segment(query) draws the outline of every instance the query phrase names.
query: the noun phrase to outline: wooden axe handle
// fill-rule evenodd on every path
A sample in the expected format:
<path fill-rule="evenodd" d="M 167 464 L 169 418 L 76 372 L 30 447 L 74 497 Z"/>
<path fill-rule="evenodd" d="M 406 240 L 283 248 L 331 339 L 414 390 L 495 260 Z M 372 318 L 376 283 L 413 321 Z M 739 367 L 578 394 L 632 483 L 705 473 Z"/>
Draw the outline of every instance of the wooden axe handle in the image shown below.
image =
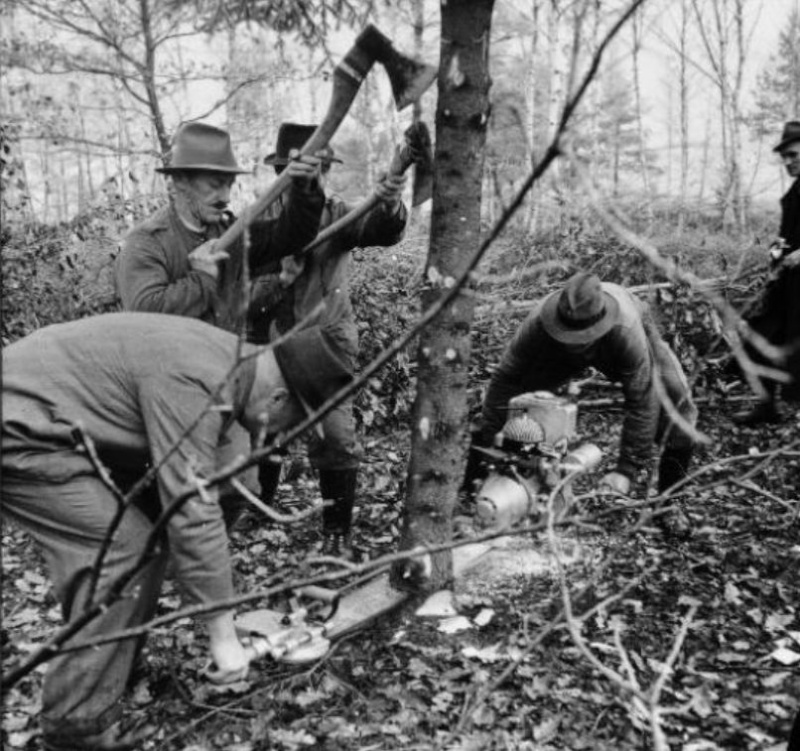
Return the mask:
<path fill-rule="evenodd" d="M 333 74 L 333 91 L 327 112 L 323 120 L 300 151 L 303 155 L 316 153 L 327 145 L 348 112 L 360 87 L 362 82 L 376 60 L 373 54 L 360 43 L 370 27 L 357 38 L 355 44 L 336 67 Z M 218 249 L 230 252 L 236 241 L 243 235 L 244 229 L 267 210 L 289 187 L 292 178 L 284 171 L 275 181 L 225 232 L 218 240 Z"/>
<path fill-rule="evenodd" d="M 421 128 L 425 128 L 424 123 L 414 123 L 405 131 L 403 144 L 398 146 L 388 170 L 389 175 L 403 175 L 418 158 L 428 158 L 420 154 L 421 144 L 425 144 L 420 135 Z M 376 193 L 373 193 L 360 204 L 321 231 L 315 238 L 299 252 L 305 254 L 317 248 L 345 228 L 362 217 L 377 205 L 380 199 Z"/>

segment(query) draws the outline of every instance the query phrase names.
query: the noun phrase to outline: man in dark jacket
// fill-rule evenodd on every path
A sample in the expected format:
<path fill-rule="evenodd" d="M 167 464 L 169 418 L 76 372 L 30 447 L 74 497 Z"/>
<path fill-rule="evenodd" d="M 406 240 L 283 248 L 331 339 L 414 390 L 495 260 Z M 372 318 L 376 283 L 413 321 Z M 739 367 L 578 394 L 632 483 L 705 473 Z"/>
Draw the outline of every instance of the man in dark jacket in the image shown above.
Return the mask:
<path fill-rule="evenodd" d="M 140 567 L 120 596 L 76 634 L 72 644 L 141 625 L 154 614 L 168 557 L 189 604 L 207 606 L 234 597 L 228 542 L 217 487 L 206 487 L 181 504 L 157 536 L 153 522 L 175 501 L 239 455 L 248 455 L 249 445 L 238 445 L 233 427 L 242 426 L 252 435 L 276 434 L 302 419 L 304 405 L 313 410 L 347 382 L 351 375 L 325 325 L 310 328 L 270 349 L 241 344 L 236 336 L 198 320 L 155 314 L 114 313 L 46 327 L 4 348 L 2 366 L 2 511 L 40 544 L 66 621 L 74 621 L 93 603 L 99 603 L 121 577 Z M 141 640 L 131 638 L 57 655 L 51 662 L 44 681 L 42 709 L 43 740 L 46 751 L 132 748 L 138 740 L 122 726 L 121 701 Z M 233 611 L 227 608 L 201 614 L 209 635 L 210 653 L 223 681 L 241 680 L 247 673 L 249 658 L 234 630 Z M 138 495 L 115 520 L 121 505 L 115 487 L 125 494 L 150 466 L 154 467 L 158 493 Z M 106 544 L 93 601 L 90 597 L 94 568 Z M 106 480 L 90 457 L 89 442 L 111 478 Z M 155 544 L 150 558 L 140 562 L 150 537 Z"/>
<path fill-rule="evenodd" d="M 125 310 L 164 313 L 198 318 L 230 331 L 242 332 L 247 305 L 248 290 L 244 289 L 244 240 L 237 241 L 229 254 L 215 249 L 216 242 L 233 220 L 228 208 L 231 188 L 238 174 L 243 174 L 233 155 L 229 134 L 221 129 L 201 123 L 187 123 L 178 128 L 168 166 L 156 170 L 170 178 L 171 200 L 168 205 L 134 228 L 125 239 L 116 264 L 117 290 Z M 320 160 L 311 156 L 291 160 L 288 171 L 293 178 L 280 212 L 256 219 L 249 227 L 248 270 L 251 276 L 254 267 L 298 250 L 315 237 L 324 200 L 318 180 Z"/>
<path fill-rule="evenodd" d="M 596 276 L 581 271 L 568 280 L 563 290 L 551 294 L 533 309 L 510 343 L 490 381 L 483 405 L 478 441 L 488 446 L 504 425 L 509 401 L 519 394 L 541 390 L 553 391 L 590 367 L 596 368 L 611 381 L 621 383 L 625 401 L 619 456 L 615 468 L 602 479 L 601 485 L 624 494 L 629 492 L 632 481 L 649 468 L 654 444 L 666 438 L 659 466 L 658 489 L 663 492 L 686 476 L 693 452 L 693 429 L 697 415 L 684 373 L 675 355 L 661 337 L 648 306 L 619 285 L 601 282 Z M 660 394 L 666 395 L 667 408 Z"/>
<path fill-rule="evenodd" d="M 746 318 L 749 326 L 775 346 L 787 348 L 785 361 L 777 364 L 785 367 L 793 381 L 790 388 L 783 391 L 785 395 L 797 396 L 800 377 L 800 179 L 800 121 L 786 122 L 780 141 L 773 150 L 780 155 L 789 176 L 795 180 L 781 200 L 781 218 L 779 239 L 771 246 L 771 268 L 770 277 L 753 313 Z M 753 408 L 734 416 L 735 421 L 744 425 L 778 422 L 782 417 L 777 406 L 776 384 L 775 380 L 763 380 L 765 392 Z M 766 361 L 765 357 L 751 345 L 746 345 L 747 352 L 755 362 L 775 367 L 776 363 Z"/>
<path fill-rule="evenodd" d="M 337 292 L 343 310 L 340 337 L 355 370 L 358 349 L 358 335 L 349 292 L 351 252 L 355 247 L 392 246 L 402 238 L 407 219 L 407 211 L 400 198 L 406 177 L 386 175 L 376 188 L 380 201 L 375 208 L 309 253 L 286 258 L 279 264 L 273 262 L 257 270 L 258 279 L 250 312 L 252 317 L 249 326 L 251 341 L 273 341 L 297 323 L 312 324 L 320 302 Z M 357 475 L 362 453 L 356 434 L 352 399 L 348 399 L 328 414 L 322 423 L 323 438 L 313 435 L 309 441 L 309 460 L 318 473 L 322 498 L 334 502 L 323 511 L 323 550 L 324 554 L 350 556 L 350 533 L 357 486 Z M 264 159 L 279 175 L 290 163 L 288 155 L 292 148 L 301 148 L 314 132 L 315 126 L 284 122 L 279 130 L 275 152 Z M 260 468 L 260 480 L 264 502 L 271 501 L 279 480 L 281 465 L 267 461 Z M 322 230 L 348 213 L 352 207 L 335 197 L 327 197 L 319 225 Z M 327 174 L 331 161 L 338 161 L 329 147 L 322 169 L 323 175 Z"/>

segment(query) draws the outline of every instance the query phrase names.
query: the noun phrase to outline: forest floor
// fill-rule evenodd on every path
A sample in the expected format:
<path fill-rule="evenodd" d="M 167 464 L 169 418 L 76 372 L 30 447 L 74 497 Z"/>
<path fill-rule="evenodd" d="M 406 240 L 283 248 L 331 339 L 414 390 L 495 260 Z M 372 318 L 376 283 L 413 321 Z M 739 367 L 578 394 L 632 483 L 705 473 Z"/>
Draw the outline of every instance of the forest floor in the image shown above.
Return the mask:
<path fill-rule="evenodd" d="M 709 440 L 699 453 L 694 478 L 670 500 L 692 520 L 688 538 L 671 539 L 638 508 L 590 492 L 598 474 L 581 481 L 576 515 L 584 522 L 558 533 L 566 540 L 577 542 L 583 555 L 563 572 L 510 573 L 486 586 L 456 588 L 455 604 L 470 628 L 446 634 L 440 620 L 415 617 L 411 606 L 336 644 L 322 660 L 301 667 L 265 661 L 253 665 L 248 683 L 221 693 L 200 677 L 204 638 L 186 619 L 151 634 L 128 701 L 128 714 L 153 729 L 145 751 L 404 749 L 626 750 L 655 748 L 647 706 L 604 672 L 611 669 L 645 698 L 657 690 L 660 721 L 669 749 L 686 751 L 783 751 L 800 695 L 800 455 L 797 404 L 788 404 L 786 422 L 757 428 L 735 428 L 729 417 L 743 404 L 711 393 L 701 404 L 700 428 Z M 26 535 L 5 524 L 3 531 L 2 665 L 5 671 L 49 636 L 59 623 L 59 613 L 38 555 Z M 401 522 L 400 497 L 408 450 L 406 436 L 398 434 L 368 441 L 355 545 L 364 560 L 394 550 Z M 277 575 L 292 579 L 307 569 L 318 523 L 312 519 L 287 532 L 267 525 L 253 511 L 232 539 L 238 589 L 252 592 Z M 7 692 L 3 715 L 3 747 L 37 751 L 42 667 Z M 578 418 L 583 438 L 600 445 L 608 462 L 615 456 L 620 422 L 619 408 L 585 408 Z M 316 485 L 301 460 L 280 488 L 285 501 L 309 502 L 318 494 Z M 580 648 L 564 624 L 562 586 L 566 586 L 584 646 Z M 179 600 L 169 581 L 160 605 L 164 614 L 178 608 Z M 547 550 L 545 537 L 527 535 L 533 545 Z M 587 647 L 599 662 L 593 665 L 583 650 Z"/>

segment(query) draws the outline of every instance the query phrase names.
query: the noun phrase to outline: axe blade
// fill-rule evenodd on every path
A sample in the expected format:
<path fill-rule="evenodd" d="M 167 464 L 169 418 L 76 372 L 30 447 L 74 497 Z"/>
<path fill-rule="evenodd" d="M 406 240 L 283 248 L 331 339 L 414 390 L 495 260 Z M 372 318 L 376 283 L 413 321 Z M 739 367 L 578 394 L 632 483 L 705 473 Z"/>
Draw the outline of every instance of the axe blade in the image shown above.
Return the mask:
<path fill-rule="evenodd" d="M 374 25 L 370 24 L 359 36 L 358 43 L 375 60 L 379 61 L 385 69 L 390 82 L 397 109 L 401 110 L 419 100 L 424 93 L 438 77 L 438 67 L 427 64 L 406 56 L 394 48 L 390 39 L 378 30 Z"/>

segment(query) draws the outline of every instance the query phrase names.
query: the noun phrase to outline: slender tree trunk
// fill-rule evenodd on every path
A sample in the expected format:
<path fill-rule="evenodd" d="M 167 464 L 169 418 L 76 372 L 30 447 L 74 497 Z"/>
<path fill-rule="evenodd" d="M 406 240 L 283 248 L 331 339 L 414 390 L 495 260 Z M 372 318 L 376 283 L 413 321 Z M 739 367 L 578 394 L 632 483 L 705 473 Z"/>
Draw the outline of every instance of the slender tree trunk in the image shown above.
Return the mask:
<path fill-rule="evenodd" d="M 145 51 L 145 63 L 141 70 L 152 123 L 163 155 L 165 156 L 169 153 L 170 145 L 170 138 L 167 132 L 164 119 L 159 100 L 155 82 L 156 66 L 156 46 L 152 26 L 152 10 L 150 4 L 151 0 L 139 0 L 140 15 Z"/>
<path fill-rule="evenodd" d="M 537 93 L 540 83 L 537 74 L 537 64 L 540 40 L 539 26 L 540 20 L 540 0 L 531 0 L 532 23 L 533 27 L 529 47 L 525 47 L 530 53 L 526 55 L 525 76 L 525 97 L 527 105 L 526 153 L 527 161 L 532 167 L 536 157 L 536 141 Z M 532 190 L 527 199 L 524 225 L 529 233 L 535 233 L 538 221 L 538 202 L 535 191 Z"/>
<path fill-rule="evenodd" d="M 424 37 L 425 15 L 425 0 L 412 0 L 413 32 L 413 53 L 415 58 L 420 60 L 424 58 Z M 423 115 L 421 97 L 413 103 L 412 117 L 414 124 L 422 119 Z"/>
<path fill-rule="evenodd" d="M 488 68 L 491 21 L 494 0 L 451 0 L 441 5 L 441 42 L 438 103 L 436 116 L 435 175 L 429 256 L 426 271 L 428 283 L 421 300 L 425 310 L 442 295 L 451 279 L 463 268 L 465 257 L 480 244 L 481 191 L 488 119 L 490 78 Z M 464 469 L 464 453 L 468 415 L 467 393 L 473 301 L 462 295 L 421 333 L 418 351 L 418 376 L 417 393 L 412 413 L 412 446 L 408 477 L 408 498 L 401 545 L 404 549 L 448 541 L 452 536 L 452 515 Z M 452 577 L 452 561 L 450 553 L 435 554 L 430 588 L 439 588 Z"/>
<path fill-rule="evenodd" d="M 636 122 L 638 143 L 637 150 L 639 165 L 645 198 L 645 203 L 648 219 L 652 223 L 653 219 L 652 200 L 651 202 L 652 190 L 646 156 L 646 139 L 644 131 L 640 77 L 640 66 L 639 61 L 642 36 L 643 10 L 641 6 L 631 19 L 631 25 L 633 38 L 632 53 L 632 71 Z"/>
<path fill-rule="evenodd" d="M 679 232 L 683 231 L 686 219 L 686 204 L 688 196 L 689 155 L 689 115 L 688 104 L 689 100 L 688 79 L 688 51 L 687 47 L 688 25 L 688 15 L 687 0 L 682 0 L 679 45 L 680 54 L 679 65 L 679 110 L 680 132 L 680 195 Z"/>
<path fill-rule="evenodd" d="M 565 67 L 566 63 L 561 33 L 562 29 L 562 24 L 560 4 L 561 0 L 549 0 L 547 7 L 547 33 L 549 48 L 549 64 L 550 82 L 548 102 L 548 109 L 546 142 L 550 142 L 558 126 L 562 103 L 565 99 L 564 93 L 565 83 Z M 560 177 L 562 173 L 561 162 L 557 161 L 553 164 L 547 179 L 547 184 L 557 190 L 548 191 L 551 195 L 559 192 L 557 188 Z M 558 223 L 564 220 L 564 213 L 560 208 L 558 195 L 554 200 L 548 200 L 549 207 L 553 213 L 552 222 Z M 544 191 L 539 194 L 543 195 Z"/>
<path fill-rule="evenodd" d="M 42 213 L 42 222 L 47 223 L 50 218 L 50 198 L 52 190 L 50 164 L 50 153 L 49 142 L 45 139 L 42 144 L 42 149 L 40 153 L 43 181 L 44 185 Z"/>
<path fill-rule="evenodd" d="M 425 0 L 412 0 L 413 30 L 413 54 L 416 59 L 424 59 L 424 40 L 425 18 Z M 413 103 L 412 120 L 415 123 L 423 120 L 424 116 L 421 98 Z M 420 222 L 423 215 L 423 206 L 412 207 L 410 222 L 413 226 L 417 226 Z"/>

